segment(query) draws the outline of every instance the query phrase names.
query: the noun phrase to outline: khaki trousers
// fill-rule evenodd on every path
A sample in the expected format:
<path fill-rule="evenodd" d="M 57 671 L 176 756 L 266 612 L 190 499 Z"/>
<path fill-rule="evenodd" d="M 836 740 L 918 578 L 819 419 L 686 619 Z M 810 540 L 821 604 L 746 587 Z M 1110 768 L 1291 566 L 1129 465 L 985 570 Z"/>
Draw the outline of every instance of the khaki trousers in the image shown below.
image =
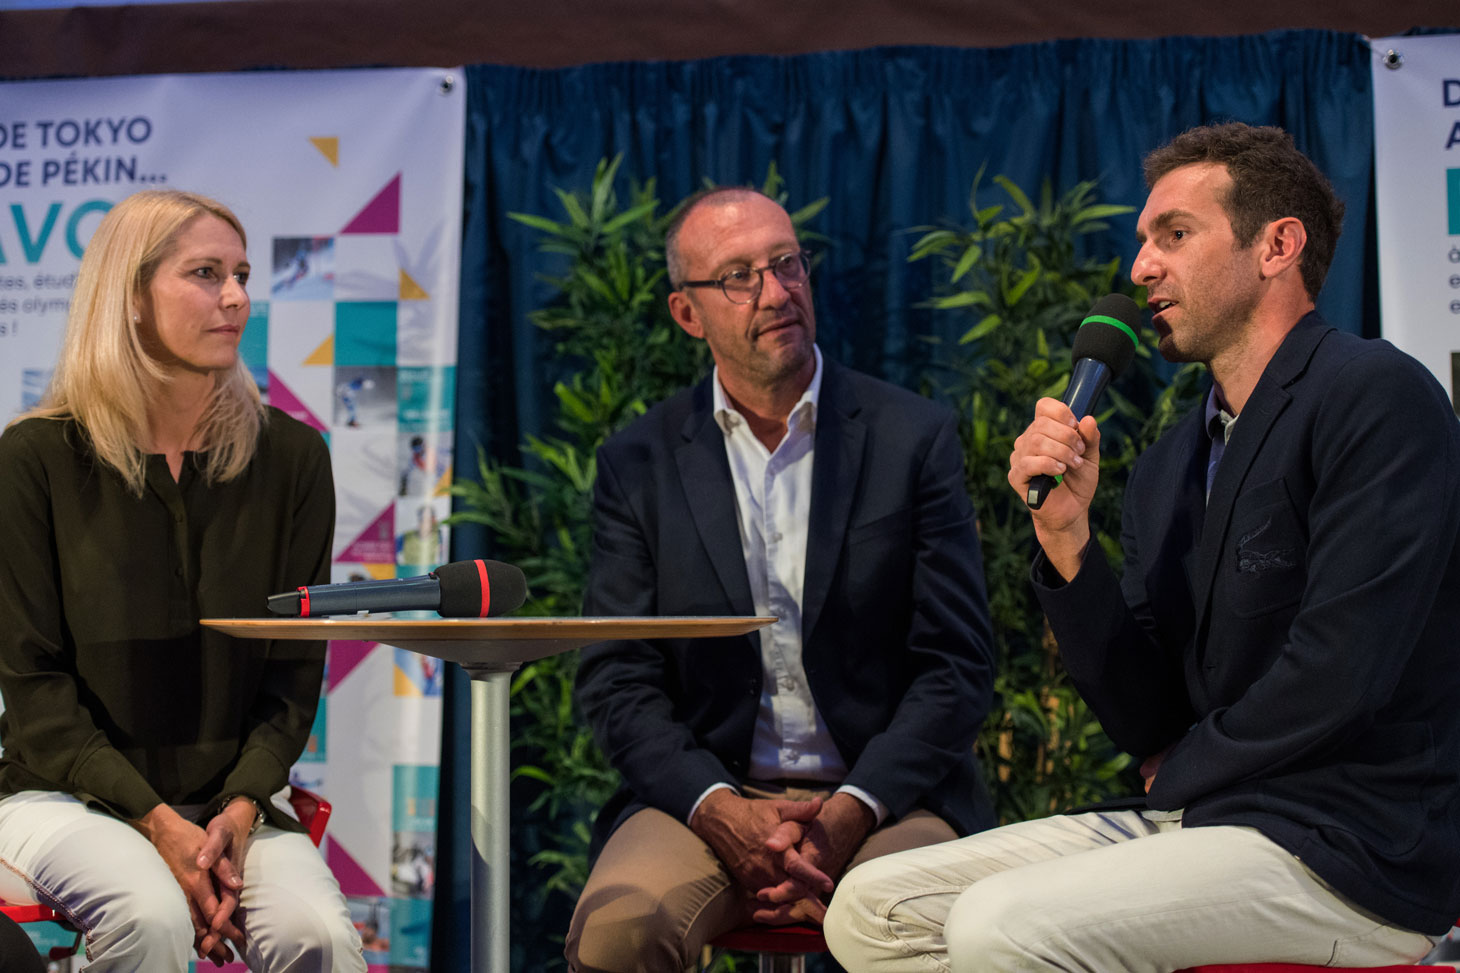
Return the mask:
<path fill-rule="evenodd" d="M 1015 971 L 1158 973 L 1209 963 L 1283 962 L 1340 967 L 1368 967 L 1412 962 L 1428 953 L 1432 942 L 1420 933 L 1392 926 L 1335 893 L 1299 860 L 1251 828 L 1224 826 L 1182 828 L 1177 814 L 1132 810 L 1061 816 L 1006 826 L 931 848 L 919 849 L 871 862 L 848 873 L 836 890 L 826 921 L 826 937 L 837 961 L 856 973 L 992 973 Z"/>
<path fill-rule="evenodd" d="M 662 812 L 650 808 L 634 814 L 610 836 L 590 875 L 571 920 L 565 951 L 571 968 L 583 973 L 681 973 L 695 964 L 703 946 L 715 936 L 749 922 L 756 903 L 750 894 L 737 887 L 713 851 L 683 823 Z M 871 833 L 856 853 L 848 868 L 877 857 L 955 838 L 953 828 L 928 811 L 918 810 Z M 746 797 L 807 800 L 816 795 L 827 797 L 834 791 L 751 783 L 740 787 Z"/>

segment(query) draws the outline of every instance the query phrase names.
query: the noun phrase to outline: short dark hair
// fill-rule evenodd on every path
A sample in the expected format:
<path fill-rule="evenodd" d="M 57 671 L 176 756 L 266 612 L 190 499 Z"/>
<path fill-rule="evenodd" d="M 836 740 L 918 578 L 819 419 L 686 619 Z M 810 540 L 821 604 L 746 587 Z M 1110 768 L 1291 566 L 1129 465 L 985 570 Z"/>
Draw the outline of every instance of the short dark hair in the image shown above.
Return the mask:
<path fill-rule="evenodd" d="M 1322 172 L 1295 145 L 1288 132 L 1273 126 L 1252 126 L 1236 122 L 1190 129 L 1147 155 L 1143 163 L 1148 190 L 1171 171 L 1187 165 L 1207 163 L 1225 166 L 1233 185 L 1221 202 L 1240 247 L 1251 246 L 1264 226 L 1277 219 L 1293 216 L 1302 222 L 1308 239 L 1300 258 L 1300 273 L 1309 298 L 1316 300 L 1330 266 L 1341 230 L 1345 207 Z"/>
<path fill-rule="evenodd" d="M 678 251 L 677 239 L 687 216 L 702 203 L 715 197 L 724 196 L 734 198 L 750 195 L 769 197 L 756 187 L 742 186 L 712 186 L 696 191 L 680 202 L 666 229 L 665 244 L 665 258 L 671 289 L 678 289 L 683 283 L 685 272 L 681 256 Z"/>

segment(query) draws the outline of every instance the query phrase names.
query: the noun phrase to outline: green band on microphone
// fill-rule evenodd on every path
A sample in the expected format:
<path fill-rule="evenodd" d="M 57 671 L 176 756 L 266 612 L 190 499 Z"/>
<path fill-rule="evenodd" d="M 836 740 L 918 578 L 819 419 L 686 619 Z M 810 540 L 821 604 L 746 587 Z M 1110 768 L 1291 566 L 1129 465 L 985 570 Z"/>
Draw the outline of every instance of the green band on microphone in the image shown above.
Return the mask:
<path fill-rule="evenodd" d="M 1111 325 L 1123 332 L 1130 338 L 1134 346 L 1139 347 L 1139 342 L 1136 334 L 1130 327 L 1120 320 L 1111 316 L 1093 314 L 1086 317 L 1081 323 L 1081 327 L 1091 323 L 1101 323 Z"/>

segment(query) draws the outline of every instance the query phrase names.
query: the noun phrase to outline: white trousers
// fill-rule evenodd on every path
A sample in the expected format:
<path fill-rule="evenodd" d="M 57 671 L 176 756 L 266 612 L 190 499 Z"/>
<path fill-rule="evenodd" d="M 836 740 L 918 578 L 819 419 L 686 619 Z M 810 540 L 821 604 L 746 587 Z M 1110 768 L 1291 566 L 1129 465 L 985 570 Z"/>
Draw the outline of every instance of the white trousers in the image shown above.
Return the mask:
<path fill-rule="evenodd" d="M 184 973 L 192 956 L 193 928 L 185 897 L 162 858 L 141 834 L 120 819 L 88 809 L 74 797 L 56 792 L 28 791 L 0 800 L 0 899 L 13 904 L 39 902 L 63 912 L 85 935 L 86 973 Z M 247 947 L 243 960 L 254 973 L 365 973 L 360 941 L 338 884 L 307 836 L 264 825 L 246 844 L 240 908 Z"/>
<path fill-rule="evenodd" d="M 1390 925 L 1336 894 L 1296 858 L 1251 828 L 1223 826 L 1182 828 L 1178 815 L 1130 810 L 1055 817 L 1011 825 L 961 839 L 869 861 L 850 872 L 837 887 L 825 924 L 826 938 L 837 961 L 856 973 L 1005 973 L 1011 971 L 1162 973 L 1206 963 L 1285 962 L 1327 966 L 1377 966 L 1415 961 L 1429 951 L 1432 941 L 1422 934 Z"/>

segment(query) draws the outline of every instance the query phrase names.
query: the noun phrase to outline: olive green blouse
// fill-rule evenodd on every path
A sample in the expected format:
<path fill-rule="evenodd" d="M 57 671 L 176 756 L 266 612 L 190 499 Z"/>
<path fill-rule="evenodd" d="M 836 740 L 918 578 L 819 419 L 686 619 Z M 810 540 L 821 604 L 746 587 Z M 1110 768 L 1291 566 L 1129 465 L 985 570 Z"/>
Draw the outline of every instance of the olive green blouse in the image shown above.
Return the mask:
<path fill-rule="evenodd" d="M 0 690 L 5 708 L 0 718 L 0 797 L 29 789 L 64 791 L 124 818 L 138 819 L 159 803 L 215 805 L 224 796 L 245 794 L 267 808 L 305 744 L 318 702 L 324 665 L 324 643 L 238 639 L 198 625 L 200 617 L 264 617 L 268 594 L 328 580 L 334 517 L 334 495 L 327 447 L 317 432 L 270 407 L 253 461 L 238 478 L 209 486 L 197 454 L 187 453 L 177 482 L 161 454 L 148 457 L 146 489 L 140 498 L 129 491 L 116 471 L 95 458 L 79 425 L 69 420 L 27 419 L 0 434 Z M 275 824 L 291 825 L 271 812 Z"/>

